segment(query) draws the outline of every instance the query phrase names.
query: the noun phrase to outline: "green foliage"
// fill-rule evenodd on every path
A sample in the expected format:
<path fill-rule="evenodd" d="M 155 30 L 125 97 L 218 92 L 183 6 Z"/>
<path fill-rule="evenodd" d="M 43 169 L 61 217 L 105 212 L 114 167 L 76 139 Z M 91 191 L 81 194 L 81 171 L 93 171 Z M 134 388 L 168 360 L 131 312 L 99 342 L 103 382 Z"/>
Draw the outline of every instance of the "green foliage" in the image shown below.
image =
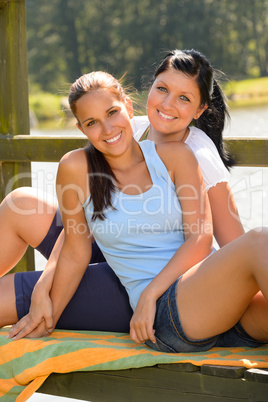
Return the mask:
<path fill-rule="evenodd" d="M 123 0 L 119 2 L 115 0 L 51 0 L 47 2 L 39 0 L 26 0 L 28 32 L 28 46 L 29 74 L 31 83 L 39 83 L 42 90 L 58 93 L 66 82 L 71 82 L 83 73 L 97 69 L 106 70 L 120 78 L 126 71 L 128 79 L 140 90 L 144 80 L 147 82 L 156 64 L 166 51 L 175 48 L 194 48 L 206 54 L 215 67 L 222 70 L 232 79 L 243 79 L 250 76 L 268 76 L 268 0 Z"/>
<path fill-rule="evenodd" d="M 252 79 L 249 79 L 241 81 L 232 81 L 228 83 L 225 87 L 225 91 L 227 95 L 227 96 L 231 96 L 232 94 L 241 95 L 245 94 L 249 94 L 253 96 L 261 96 L 268 95 L 268 77 L 264 78 Z"/>
<path fill-rule="evenodd" d="M 230 101 L 229 100 L 230 107 L 239 107 L 255 105 L 268 104 L 268 77 L 263 78 L 249 79 L 241 81 L 232 81 L 225 85 L 224 91 Z"/>
<path fill-rule="evenodd" d="M 61 101 L 61 97 L 49 93 L 41 92 L 36 94 L 29 96 L 29 103 L 30 109 L 35 115 L 38 121 L 51 120 L 60 120 L 62 113 Z"/>

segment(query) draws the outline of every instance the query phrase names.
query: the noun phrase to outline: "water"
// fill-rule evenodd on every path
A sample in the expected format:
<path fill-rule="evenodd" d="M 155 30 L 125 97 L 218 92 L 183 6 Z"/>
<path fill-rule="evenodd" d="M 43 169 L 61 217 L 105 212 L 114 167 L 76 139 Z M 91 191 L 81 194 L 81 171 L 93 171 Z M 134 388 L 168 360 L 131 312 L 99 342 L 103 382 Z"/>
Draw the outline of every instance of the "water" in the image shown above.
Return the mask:
<path fill-rule="evenodd" d="M 267 126 L 268 118 L 268 104 L 263 106 L 255 107 L 242 108 L 231 110 L 231 123 L 226 129 L 224 135 L 230 137 L 228 136 L 239 137 L 268 137 L 268 124 Z"/>

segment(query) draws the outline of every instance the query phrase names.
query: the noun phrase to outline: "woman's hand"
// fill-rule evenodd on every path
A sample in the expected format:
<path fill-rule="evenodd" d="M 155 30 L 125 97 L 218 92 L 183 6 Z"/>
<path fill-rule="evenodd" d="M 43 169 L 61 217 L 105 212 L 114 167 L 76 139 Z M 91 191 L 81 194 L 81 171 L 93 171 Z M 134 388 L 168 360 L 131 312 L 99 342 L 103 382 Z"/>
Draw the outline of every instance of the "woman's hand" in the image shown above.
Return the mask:
<path fill-rule="evenodd" d="M 13 340 L 17 340 L 26 337 L 34 338 L 38 337 L 42 337 L 50 335 L 54 328 L 53 319 L 53 309 L 52 302 L 48 294 L 44 293 L 40 294 L 38 291 L 38 287 L 35 287 L 32 294 L 31 303 L 29 313 L 16 323 L 12 327 L 8 336 L 8 338 L 12 338 Z"/>
<path fill-rule="evenodd" d="M 133 341 L 137 343 L 144 343 L 149 338 L 153 343 L 157 343 L 154 335 L 155 331 L 153 328 L 155 318 L 156 308 L 156 300 L 144 291 L 141 295 L 134 313 L 130 322 L 130 336 Z"/>

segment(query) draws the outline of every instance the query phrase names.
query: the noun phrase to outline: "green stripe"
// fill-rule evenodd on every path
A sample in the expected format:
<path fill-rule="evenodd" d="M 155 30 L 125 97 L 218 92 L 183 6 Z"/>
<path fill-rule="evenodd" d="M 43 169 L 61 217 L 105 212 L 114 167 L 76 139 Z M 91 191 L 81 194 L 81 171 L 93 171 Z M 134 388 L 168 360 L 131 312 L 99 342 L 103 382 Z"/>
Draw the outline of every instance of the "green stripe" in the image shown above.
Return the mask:
<path fill-rule="evenodd" d="M 14 402 L 18 396 L 26 387 L 27 386 L 14 386 L 14 387 L 10 389 L 8 393 L 5 394 L 1 397 L 0 398 L 3 402 Z"/>

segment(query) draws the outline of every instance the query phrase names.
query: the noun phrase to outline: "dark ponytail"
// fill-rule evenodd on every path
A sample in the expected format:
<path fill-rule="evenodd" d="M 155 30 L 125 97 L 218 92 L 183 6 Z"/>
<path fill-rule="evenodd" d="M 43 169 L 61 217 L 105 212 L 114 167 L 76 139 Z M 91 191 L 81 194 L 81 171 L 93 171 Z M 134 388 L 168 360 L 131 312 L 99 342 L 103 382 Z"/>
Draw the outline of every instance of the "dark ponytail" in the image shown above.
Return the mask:
<path fill-rule="evenodd" d="M 110 166 L 101 152 L 96 149 L 90 142 L 85 148 L 88 164 L 90 174 L 89 175 L 90 199 L 93 204 L 93 214 L 91 218 L 94 222 L 98 217 L 101 221 L 105 219 L 104 210 L 110 208 L 114 209 L 112 203 L 112 195 L 116 190 L 115 182 L 116 178 Z M 69 104 L 72 112 L 77 119 L 78 125 L 81 125 L 76 114 L 76 104 L 79 99 L 86 94 L 101 89 L 110 90 L 120 101 L 124 102 L 127 100 L 127 96 L 118 80 L 108 73 L 97 71 L 82 76 L 71 85 L 69 93 Z"/>
<path fill-rule="evenodd" d="M 226 119 L 229 119 L 229 114 L 227 105 L 225 100 L 225 96 L 223 92 L 215 79 L 213 81 L 213 90 L 210 102 L 207 108 L 198 119 L 193 121 L 193 125 L 205 132 L 208 136 L 214 143 L 223 162 L 227 169 L 231 168 L 235 163 L 234 159 L 230 156 L 228 152 L 224 146 L 222 135 L 225 125 Z"/>
<path fill-rule="evenodd" d="M 116 191 L 116 187 L 114 183 L 117 180 L 110 166 L 101 152 L 94 147 L 90 142 L 85 148 L 90 173 L 89 176 L 90 200 L 92 200 L 93 206 L 93 210 L 92 221 L 95 221 L 97 218 L 101 220 L 105 219 L 104 209 L 110 208 L 114 209 L 112 202 L 112 194 Z"/>
<path fill-rule="evenodd" d="M 203 130 L 214 143 L 224 164 L 227 169 L 234 165 L 234 161 L 228 153 L 224 146 L 223 139 L 223 131 L 226 119 L 229 118 L 228 108 L 226 102 L 225 96 L 214 77 L 215 72 L 206 57 L 197 51 L 192 49 L 193 50 L 174 50 L 168 53 L 162 60 L 154 73 L 152 83 L 159 74 L 172 68 L 196 79 L 200 92 L 201 102 L 201 106 L 207 105 L 207 108 L 198 119 L 193 121 L 193 125 Z"/>

